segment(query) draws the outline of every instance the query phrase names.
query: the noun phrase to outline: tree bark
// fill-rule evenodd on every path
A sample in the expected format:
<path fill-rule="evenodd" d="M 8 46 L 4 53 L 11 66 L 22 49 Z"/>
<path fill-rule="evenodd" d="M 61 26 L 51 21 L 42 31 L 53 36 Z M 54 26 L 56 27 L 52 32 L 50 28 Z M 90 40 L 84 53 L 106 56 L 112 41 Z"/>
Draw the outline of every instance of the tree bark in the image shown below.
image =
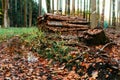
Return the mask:
<path fill-rule="evenodd" d="M 72 15 L 76 16 L 75 15 L 75 0 L 72 0 Z"/>
<path fill-rule="evenodd" d="M 39 0 L 39 16 L 43 15 L 42 14 L 42 0 Z"/>
<path fill-rule="evenodd" d="M 27 27 L 27 0 L 24 0 L 24 26 Z"/>
<path fill-rule="evenodd" d="M 29 3 L 29 27 L 33 26 L 32 25 L 32 0 L 30 0 Z"/>
<path fill-rule="evenodd" d="M 47 12 L 50 13 L 51 11 L 51 5 L 50 7 L 51 3 L 51 0 L 46 0 Z"/>
<path fill-rule="evenodd" d="M 3 21 L 3 27 L 7 28 L 9 25 L 8 10 L 8 8 L 9 0 L 2 0 L 2 8 L 4 16 Z"/>
<path fill-rule="evenodd" d="M 112 10 L 112 25 L 115 26 L 116 26 L 116 22 L 115 11 L 115 0 L 112 0 L 112 7 L 113 5 Z"/>
<path fill-rule="evenodd" d="M 50 14 L 46 14 L 45 17 L 46 21 L 48 18 L 48 20 L 52 20 L 63 21 L 67 21 L 80 20 L 87 21 L 84 19 L 79 17 L 75 17 L 63 16 Z"/>
<path fill-rule="evenodd" d="M 110 4 L 109 9 L 110 7 L 109 14 L 109 27 L 111 24 L 111 0 L 110 0 Z"/>
<path fill-rule="evenodd" d="M 104 14 L 105 4 L 105 0 L 103 0 L 103 4 L 102 7 L 103 5 L 102 10 L 101 21 L 100 25 L 103 29 L 104 27 Z"/>
<path fill-rule="evenodd" d="M 68 16 L 70 16 L 70 0 L 68 0 L 68 4 L 67 2 L 68 8 Z"/>
<path fill-rule="evenodd" d="M 54 15 L 54 0 L 52 0 L 52 12 Z"/>
<path fill-rule="evenodd" d="M 96 27 L 98 22 L 97 23 L 96 10 L 96 0 L 91 0 L 91 21 L 90 19 L 91 23 L 91 28 L 95 28 Z"/>

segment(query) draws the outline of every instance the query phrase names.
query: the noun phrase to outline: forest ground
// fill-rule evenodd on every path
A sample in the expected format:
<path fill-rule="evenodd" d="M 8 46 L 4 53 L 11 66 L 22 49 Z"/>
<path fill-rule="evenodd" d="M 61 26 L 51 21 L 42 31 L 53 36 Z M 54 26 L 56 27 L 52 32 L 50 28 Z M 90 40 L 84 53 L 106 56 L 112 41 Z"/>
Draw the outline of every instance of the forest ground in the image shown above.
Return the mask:
<path fill-rule="evenodd" d="M 29 29 L 23 28 L 17 28 L 13 29 L 7 28 L 9 29 L 0 30 L 0 36 L 1 34 L 0 41 L 0 80 L 6 80 L 4 79 L 13 80 L 119 80 L 120 78 L 120 31 L 115 30 L 110 28 L 105 30 L 106 34 L 111 40 L 115 44 L 107 44 L 107 46 L 103 45 L 92 46 L 88 46 L 81 42 L 78 43 L 80 43 L 79 47 L 78 45 L 70 46 L 71 47 L 65 46 L 65 43 L 69 42 L 70 43 L 78 42 L 78 40 L 66 40 L 60 39 L 61 35 L 51 34 L 49 38 L 48 33 L 46 36 L 46 33 L 40 31 L 40 32 L 35 28 L 27 28 Z M 103 47 L 104 47 L 104 50 L 100 51 Z M 52 35 L 52 40 L 51 38 Z"/>

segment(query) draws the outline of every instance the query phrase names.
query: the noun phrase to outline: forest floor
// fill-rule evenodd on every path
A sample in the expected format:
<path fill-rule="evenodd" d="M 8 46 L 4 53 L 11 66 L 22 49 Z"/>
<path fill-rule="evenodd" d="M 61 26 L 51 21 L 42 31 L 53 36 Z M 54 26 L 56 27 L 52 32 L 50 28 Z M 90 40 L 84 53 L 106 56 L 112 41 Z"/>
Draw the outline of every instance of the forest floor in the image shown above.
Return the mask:
<path fill-rule="evenodd" d="M 60 39 L 61 35 L 51 34 L 50 37 L 48 35 L 43 36 L 43 34 L 35 33 L 38 34 L 29 38 L 34 40 L 29 41 L 24 39 L 25 38 L 31 35 L 31 34 L 17 35 L 5 40 L 2 40 L 0 44 L 0 80 L 119 80 L 120 78 L 120 31 L 118 31 L 114 29 L 106 29 L 105 31 L 107 36 L 111 39 L 111 42 L 104 45 L 90 46 L 88 46 L 81 42 L 78 42 L 80 43 L 79 45 L 65 46 L 64 47 L 65 43 L 78 43 L 77 39 L 75 38 L 71 40 L 66 40 Z"/>

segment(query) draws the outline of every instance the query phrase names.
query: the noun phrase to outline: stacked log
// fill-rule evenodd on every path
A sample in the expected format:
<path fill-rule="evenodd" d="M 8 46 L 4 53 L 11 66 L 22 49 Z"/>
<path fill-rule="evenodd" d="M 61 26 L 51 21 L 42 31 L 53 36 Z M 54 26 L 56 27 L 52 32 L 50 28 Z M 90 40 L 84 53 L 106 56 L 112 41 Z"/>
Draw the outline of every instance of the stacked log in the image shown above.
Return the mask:
<path fill-rule="evenodd" d="M 70 33 L 71 32 L 75 32 L 76 35 L 77 33 L 77 31 L 84 31 L 89 29 L 90 27 L 89 26 L 89 22 L 84 19 L 77 17 L 71 17 L 67 16 L 57 15 L 48 13 L 43 16 L 39 16 L 38 19 L 38 24 L 39 28 L 45 30 L 55 32 L 60 32 L 62 33 L 66 32 Z"/>

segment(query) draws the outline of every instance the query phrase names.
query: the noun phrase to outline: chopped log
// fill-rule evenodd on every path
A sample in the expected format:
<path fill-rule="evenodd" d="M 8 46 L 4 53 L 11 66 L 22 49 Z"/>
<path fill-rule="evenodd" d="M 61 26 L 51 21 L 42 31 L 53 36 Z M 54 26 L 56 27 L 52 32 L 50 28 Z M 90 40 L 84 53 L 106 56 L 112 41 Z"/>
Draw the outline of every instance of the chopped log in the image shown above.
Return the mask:
<path fill-rule="evenodd" d="M 84 25 L 72 24 L 64 22 L 52 21 L 47 21 L 47 25 L 50 26 L 65 27 L 76 28 L 87 28 L 88 30 L 89 26 L 88 25 Z"/>
<path fill-rule="evenodd" d="M 64 28 L 58 27 L 54 27 L 50 26 L 52 27 L 48 26 L 50 27 L 45 27 L 49 30 L 51 30 L 55 32 L 60 32 L 73 31 L 81 31 L 88 30 L 88 28 Z"/>
<path fill-rule="evenodd" d="M 83 21 L 87 21 L 85 19 L 77 17 L 71 17 L 67 16 L 57 15 L 48 13 L 44 15 L 44 16 L 46 20 L 50 20 L 63 21 L 72 21 L 76 20 L 81 21 L 79 20 Z"/>
<path fill-rule="evenodd" d="M 82 36 L 79 36 L 79 40 L 81 41 L 81 40 L 87 44 L 88 45 L 93 45 L 106 44 L 108 41 L 109 43 L 109 40 L 107 36 L 105 34 L 104 30 L 100 29 L 89 29 L 88 31 L 84 32 Z"/>
<path fill-rule="evenodd" d="M 44 16 L 40 16 L 37 18 L 38 22 L 37 21 L 38 25 L 38 28 L 44 30 L 44 31 L 57 32 L 63 32 L 60 34 L 66 33 L 66 34 L 70 33 L 70 34 L 74 33 L 74 36 L 76 34 L 77 36 L 79 30 L 80 31 L 85 31 L 89 29 L 90 28 L 89 24 L 90 23 L 86 21 L 86 20 L 79 17 L 74 17 L 64 16 L 51 14 L 47 13 L 49 14 L 45 14 Z"/>
<path fill-rule="evenodd" d="M 69 21 L 67 22 L 73 24 L 86 25 L 90 25 L 90 22 L 84 21 L 78 21 L 74 20 L 76 21 Z"/>

